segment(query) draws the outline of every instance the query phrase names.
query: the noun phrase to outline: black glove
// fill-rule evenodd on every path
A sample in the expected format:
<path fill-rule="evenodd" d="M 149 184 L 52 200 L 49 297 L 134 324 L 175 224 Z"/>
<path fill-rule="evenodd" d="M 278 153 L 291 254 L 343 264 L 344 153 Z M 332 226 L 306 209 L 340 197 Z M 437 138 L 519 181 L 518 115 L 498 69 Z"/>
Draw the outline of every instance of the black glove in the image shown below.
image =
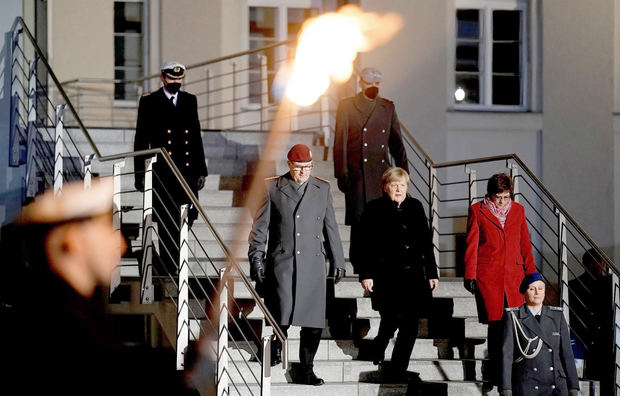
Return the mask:
<path fill-rule="evenodd" d="M 201 190 L 203 189 L 205 185 L 205 181 L 206 177 L 204 176 L 199 176 L 196 183 L 197 187 L 197 190 Z"/>
<path fill-rule="evenodd" d="M 476 280 L 474 279 L 465 279 L 464 282 L 464 286 L 470 293 L 475 294 L 476 290 Z"/>
<path fill-rule="evenodd" d="M 142 191 L 144 190 L 144 175 L 136 175 L 135 177 L 135 181 L 134 185 L 137 191 Z"/>
<path fill-rule="evenodd" d="M 339 177 L 338 176 L 337 183 L 339 190 L 345 193 L 349 190 L 349 182 L 348 175 L 343 175 Z"/>
<path fill-rule="evenodd" d="M 334 278 L 334 284 L 338 284 L 346 274 L 346 270 L 343 268 L 337 268 L 335 269 Z"/>
<path fill-rule="evenodd" d="M 254 258 L 251 260 L 250 273 L 250 277 L 253 281 L 257 282 L 257 286 L 261 284 L 265 281 L 265 269 L 264 264 L 262 258 Z"/>

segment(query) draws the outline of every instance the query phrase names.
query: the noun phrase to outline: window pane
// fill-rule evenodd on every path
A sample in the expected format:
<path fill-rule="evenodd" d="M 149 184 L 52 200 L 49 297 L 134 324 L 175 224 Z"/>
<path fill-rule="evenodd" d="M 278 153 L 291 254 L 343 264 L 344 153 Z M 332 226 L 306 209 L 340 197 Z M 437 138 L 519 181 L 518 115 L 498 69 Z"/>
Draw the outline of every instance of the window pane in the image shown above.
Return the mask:
<path fill-rule="evenodd" d="M 471 74 L 457 74 L 455 80 L 455 90 L 454 95 L 456 104 L 480 104 L 480 82 L 479 75 Z"/>
<path fill-rule="evenodd" d="M 138 97 L 138 87 L 137 83 L 116 83 L 114 93 L 115 91 L 115 100 L 136 100 Z M 121 69 L 123 70 L 115 69 L 115 79 L 120 80 L 132 80 L 142 77 L 141 69 Z"/>
<path fill-rule="evenodd" d="M 115 36 L 115 66 L 142 67 L 142 36 Z"/>
<path fill-rule="evenodd" d="M 456 14 L 457 22 L 457 38 L 471 38 L 476 39 L 480 37 L 480 14 L 479 10 L 457 10 Z"/>
<path fill-rule="evenodd" d="M 272 7 L 250 7 L 250 38 L 275 38 L 276 8 Z"/>
<path fill-rule="evenodd" d="M 520 43 L 494 43 L 493 48 L 493 73 L 508 73 L 519 74 L 520 70 Z"/>
<path fill-rule="evenodd" d="M 295 39 L 301 30 L 301 27 L 304 21 L 314 16 L 318 15 L 318 9 L 310 8 L 311 9 L 297 8 L 287 8 L 287 31 L 288 39 Z"/>
<path fill-rule="evenodd" d="M 470 42 L 462 42 L 457 44 L 456 51 L 456 71 L 479 71 L 479 44 Z"/>
<path fill-rule="evenodd" d="M 502 10 L 498 11 L 493 11 L 493 41 L 502 40 L 520 41 L 520 29 L 521 11 L 511 11 Z"/>
<path fill-rule="evenodd" d="M 128 32 L 141 33 L 142 29 L 142 3 L 134 2 L 114 2 L 114 31 L 123 33 Z"/>
<path fill-rule="evenodd" d="M 494 105 L 521 105 L 520 76 L 493 76 L 493 90 L 492 99 Z"/>

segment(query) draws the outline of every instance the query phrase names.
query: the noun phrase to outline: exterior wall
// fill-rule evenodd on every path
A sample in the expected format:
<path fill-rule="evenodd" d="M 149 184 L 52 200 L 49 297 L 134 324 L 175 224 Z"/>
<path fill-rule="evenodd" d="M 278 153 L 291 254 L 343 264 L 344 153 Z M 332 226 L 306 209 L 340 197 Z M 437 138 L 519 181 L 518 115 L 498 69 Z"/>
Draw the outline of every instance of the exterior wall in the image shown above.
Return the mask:
<path fill-rule="evenodd" d="M 601 247 L 610 251 L 614 243 L 613 207 L 609 201 L 614 193 L 613 162 L 614 164 L 613 105 L 613 51 L 614 0 L 595 0 L 587 2 L 576 0 L 545 0 L 542 4 L 543 54 L 543 181 L 572 215 Z"/>

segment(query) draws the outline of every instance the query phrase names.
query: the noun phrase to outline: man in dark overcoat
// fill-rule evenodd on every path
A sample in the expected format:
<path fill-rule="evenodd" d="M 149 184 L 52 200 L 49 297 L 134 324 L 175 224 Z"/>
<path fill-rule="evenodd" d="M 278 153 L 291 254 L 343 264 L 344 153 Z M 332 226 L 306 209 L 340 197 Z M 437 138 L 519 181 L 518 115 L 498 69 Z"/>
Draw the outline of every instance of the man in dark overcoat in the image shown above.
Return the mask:
<path fill-rule="evenodd" d="M 196 96 L 180 90 L 181 83 L 185 75 L 185 67 L 177 62 L 167 62 L 162 67 L 160 78 L 164 87 L 140 97 L 134 144 L 134 151 L 158 148 L 163 148 L 168 153 L 195 195 L 204 187 L 207 172 L 200 126 L 198 117 Z M 160 261 L 169 272 L 174 273 L 178 264 L 180 217 L 180 206 L 190 202 L 185 192 L 170 169 L 164 162 L 164 158 L 158 158 L 154 165 L 153 186 L 155 193 L 153 199 L 154 217 L 158 224 L 158 234 L 160 242 Z M 135 185 L 138 190 L 144 190 L 145 157 L 134 157 Z M 197 216 L 197 210 L 191 207 L 189 217 L 190 225 Z"/>
<path fill-rule="evenodd" d="M 525 297 L 526 303 L 519 307 L 507 308 L 504 317 L 504 335 L 502 351 L 502 396 L 555 395 L 578 396 L 579 385 L 568 328 L 562 308 L 543 305 L 545 294 L 545 285 L 541 273 L 535 272 L 526 275 L 520 287 L 520 291 Z"/>
<path fill-rule="evenodd" d="M 310 175 L 312 167 L 312 157 L 310 149 L 304 145 L 296 145 L 287 153 L 290 172 L 281 176 L 266 179 L 266 197 L 255 216 L 249 240 L 249 258 L 251 266 L 251 278 L 257 282 L 257 289 L 261 289 L 267 307 L 286 335 L 290 325 L 301 326 L 300 353 L 301 369 L 296 379 L 298 383 L 313 385 L 323 385 L 323 380 L 314 374 L 313 362 L 325 324 L 326 302 L 326 259 L 331 260 L 336 283 L 345 275 L 343 250 L 333 207 L 329 182 Z M 281 345 L 274 341 L 276 345 L 273 352 L 272 366 L 280 362 L 281 356 Z"/>
<path fill-rule="evenodd" d="M 392 165 L 408 171 L 408 165 L 406 153 L 401 136 L 400 125 L 393 102 L 378 95 L 382 75 L 379 70 L 372 68 L 365 68 L 360 75 L 361 92 L 355 96 L 343 99 L 339 104 L 336 119 L 333 156 L 334 160 L 334 172 L 340 190 L 345 193 L 346 214 L 345 212 L 345 224 L 351 226 L 350 247 L 350 259 L 356 271 L 359 266 L 359 258 L 355 256 L 359 250 L 355 246 L 361 239 L 359 223 L 366 203 L 382 196 L 381 175 Z M 394 159 L 393 165 L 390 156 Z"/>

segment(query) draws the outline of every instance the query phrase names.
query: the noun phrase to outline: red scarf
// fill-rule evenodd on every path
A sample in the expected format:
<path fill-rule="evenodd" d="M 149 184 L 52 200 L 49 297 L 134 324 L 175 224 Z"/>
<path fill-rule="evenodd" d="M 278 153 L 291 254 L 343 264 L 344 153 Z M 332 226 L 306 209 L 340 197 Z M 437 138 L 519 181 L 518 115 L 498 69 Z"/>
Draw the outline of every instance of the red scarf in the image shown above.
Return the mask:
<path fill-rule="evenodd" d="M 494 216 L 498 219 L 501 224 L 502 228 L 503 228 L 508 214 L 511 208 L 512 204 L 512 199 L 507 204 L 500 208 L 497 207 L 489 198 L 485 196 L 484 199 L 484 203 Z"/>

